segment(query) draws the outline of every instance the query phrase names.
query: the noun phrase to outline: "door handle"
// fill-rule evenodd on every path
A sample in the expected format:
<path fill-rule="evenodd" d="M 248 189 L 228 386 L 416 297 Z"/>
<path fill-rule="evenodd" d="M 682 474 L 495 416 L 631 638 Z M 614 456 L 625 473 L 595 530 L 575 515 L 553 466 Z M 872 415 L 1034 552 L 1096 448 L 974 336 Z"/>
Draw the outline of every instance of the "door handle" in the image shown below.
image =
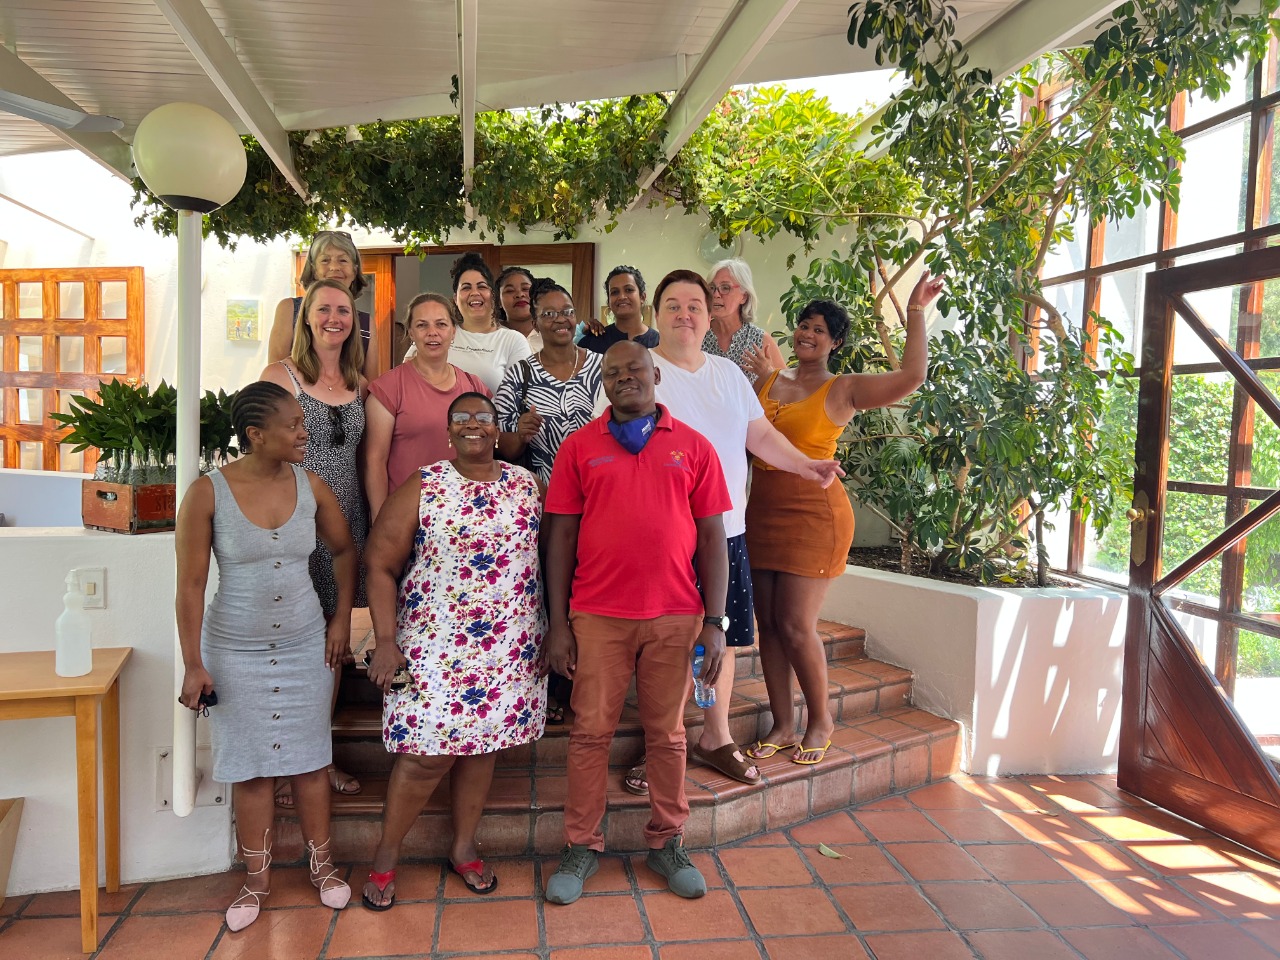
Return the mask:
<path fill-rule="evenodd" d="M 1155 511 L 1149 507 L 1149 500 L 1145 491 L 1137 491 L 1134 496 L 1133 505 L 1125 514 L 1130 524 L 1131 534 L 1131 564 L 1138 567 L 1144 566 L 1147 557 L 1147 522 L 1155 518 Z"/>

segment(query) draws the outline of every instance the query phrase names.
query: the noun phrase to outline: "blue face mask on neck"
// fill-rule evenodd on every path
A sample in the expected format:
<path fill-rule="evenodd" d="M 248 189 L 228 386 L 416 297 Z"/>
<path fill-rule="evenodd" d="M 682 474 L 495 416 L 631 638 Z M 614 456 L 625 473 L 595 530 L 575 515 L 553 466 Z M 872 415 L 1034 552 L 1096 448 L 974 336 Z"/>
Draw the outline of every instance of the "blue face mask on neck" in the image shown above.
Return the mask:
<path fill-rule="evenodd" d="M 655 415 L 651 414 L 643 417 L 620 423 L 610 418 L 608 425 L 610 432 L 620 445 L 631 454 L 638 454 L 652 437 L 654 430 L 656 419 Z"/>

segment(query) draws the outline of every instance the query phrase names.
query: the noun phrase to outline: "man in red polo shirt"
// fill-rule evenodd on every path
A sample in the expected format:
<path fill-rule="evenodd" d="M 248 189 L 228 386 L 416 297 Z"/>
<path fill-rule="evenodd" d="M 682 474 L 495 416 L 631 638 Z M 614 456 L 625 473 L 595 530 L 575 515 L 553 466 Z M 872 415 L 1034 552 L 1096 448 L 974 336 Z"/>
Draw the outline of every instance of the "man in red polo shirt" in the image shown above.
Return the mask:
<path fill-rule="evenodd" d="M 547 494 L 544 522 L 548 543 L 546 574 L 550 620 L 546 649 L 549 667 L 574 681 L 572 704 L 575 716 L 567 759 L 566 846 L 559 868 L 548 882 L 546 897 L 552 903 L 570 904 L 582 894 L 584 881 L 597 871 L 597 854 L 602 851 L 609 749 L 633 672 L 646 742 L 651 818 L 644 832 L 650 850 L 647 862 L 679 896 L 694 898 L 706 893 L 705 881 L 682 847 L 682 829 L 689 813 L 684 787 L 686 752 L 683 711 L 691 683 L 690 656 L 695 643 L 705 646 L 704 678 L 714 685 L 724 656 L 728 559 L 721 515 L 732 507 L 719 460 L 708 440 L 673 417 L 653 399 L 658 376 L 648 350 L 632 340 L 613 345 L 603 357 L 603 389 L 612 407 L 566 439 L 558 451 Z"/>

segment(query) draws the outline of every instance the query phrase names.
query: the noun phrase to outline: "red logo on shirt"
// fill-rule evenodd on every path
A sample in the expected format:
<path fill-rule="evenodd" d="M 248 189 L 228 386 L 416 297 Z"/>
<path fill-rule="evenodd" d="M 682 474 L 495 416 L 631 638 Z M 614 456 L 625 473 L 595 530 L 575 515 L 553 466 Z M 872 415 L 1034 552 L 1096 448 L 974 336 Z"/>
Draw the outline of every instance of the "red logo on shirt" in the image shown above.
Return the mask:
<path fill-rule="evenodd" d="M 670 461 L 666 466 L 680 469 L 688 471 L 690 466 L 686 463 L 687 453 L 682 450 L 676 449 L 669 452 Z"/>

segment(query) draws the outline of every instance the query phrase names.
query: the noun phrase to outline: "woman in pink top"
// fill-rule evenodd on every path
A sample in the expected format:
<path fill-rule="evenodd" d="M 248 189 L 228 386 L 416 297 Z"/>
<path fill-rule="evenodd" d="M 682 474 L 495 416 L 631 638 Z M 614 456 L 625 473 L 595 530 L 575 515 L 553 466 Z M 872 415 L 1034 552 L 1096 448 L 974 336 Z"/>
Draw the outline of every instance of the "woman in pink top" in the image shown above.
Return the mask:
<path fill-rule="evenodd" d="M 458 368 L 448 361 L 449 350 L 462 317 L 452 299 L 437 293 L 421 293 L 407 307 L 405 326 L 416 350 L 410 358 L 370 383 L 366 407 L 366 425 L 364 459 L 366 492 L 373 521 L 389 495 L 422 466 L 455 458 L 446 427 L 448 407 L 457 396 L 471 391 L 490 396 L 491 392 L 479 378 Z"/>

